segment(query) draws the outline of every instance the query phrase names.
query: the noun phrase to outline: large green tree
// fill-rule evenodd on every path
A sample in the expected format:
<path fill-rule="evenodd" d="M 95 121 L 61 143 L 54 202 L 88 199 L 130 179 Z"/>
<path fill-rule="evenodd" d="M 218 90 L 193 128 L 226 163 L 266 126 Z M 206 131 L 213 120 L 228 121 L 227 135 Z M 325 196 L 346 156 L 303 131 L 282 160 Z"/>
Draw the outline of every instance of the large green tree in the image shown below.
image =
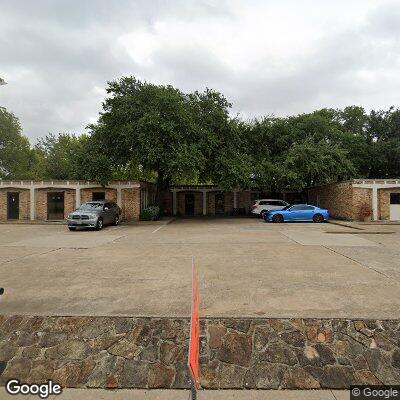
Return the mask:
<path fill-rule="evenodd" d="M 103 110 L 97 124 L 91 125 L 92 140 L 100 146 L 102 154 L 106 154 L 115 170 L 123 170 L 128 166 L 135 166 L 145 174 L 154 174 L 159 192 L 173 183 L 190 182 L 222 182 L 231 186 L 238 184 L 245 174 L 232 168 L 235 164 L 237 170 L 241 169 L 240 164 L 244 161 L 237 156 L 240 148 L 240 134 L 235 134 L 236 124 L 229 117 L 230 105 L 220 93 L 210 90 L 200 93 L 186 94 L 171 86 L 156 85 L 140 81 L 132 77 L 124 77 L 117 81 L 110 82 L 107 90 L 108 96 L 103 105 Z"/>
<path fill-rule="evenodd" d="M 4 107 L 0 107 L 0 179 L 31 179 L 35 178 L 34 170 L 35 156 L 30 147 L 29 141 L 21 132 L 21 126 L 17 117 L 12 113 L 7 111 Z"/>

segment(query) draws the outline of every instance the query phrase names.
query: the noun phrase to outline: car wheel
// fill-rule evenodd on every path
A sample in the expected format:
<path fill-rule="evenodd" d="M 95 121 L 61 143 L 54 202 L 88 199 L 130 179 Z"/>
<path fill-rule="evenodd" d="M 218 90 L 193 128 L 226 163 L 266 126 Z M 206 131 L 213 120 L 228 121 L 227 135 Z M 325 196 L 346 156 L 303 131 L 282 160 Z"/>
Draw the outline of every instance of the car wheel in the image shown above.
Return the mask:
<path fill-rule="evenodd" d="M 99 218 L 97 222 L 96 227 L 97 230 L 101 230 L 103 227 L 103 219 L 101 218 Z"/>
<path fill-rule="evenodd" d="M 272 221 L 275 223 L 280 223 L 284 222 L 284 219 L 282 215 L 281 214 L 277 214 L 273 216 Z"/>
<path fill-rule="evenodd" d="M 117 214 L 114 219 L 114 224 L 116 227 L 119 223 L 119 215 Z"/>
<path fill-rule="evenodd" d="M 74 227 L 69 227 L 67 228 L 71 231 L 75 231 L 77 229 Z"/>
<path fill-rule="evenodd" d="M 324 218 L 322 214 L 315 214 L 313 217 L 313 222 L 318 223 L 322 223 L 324 220 Z"/>

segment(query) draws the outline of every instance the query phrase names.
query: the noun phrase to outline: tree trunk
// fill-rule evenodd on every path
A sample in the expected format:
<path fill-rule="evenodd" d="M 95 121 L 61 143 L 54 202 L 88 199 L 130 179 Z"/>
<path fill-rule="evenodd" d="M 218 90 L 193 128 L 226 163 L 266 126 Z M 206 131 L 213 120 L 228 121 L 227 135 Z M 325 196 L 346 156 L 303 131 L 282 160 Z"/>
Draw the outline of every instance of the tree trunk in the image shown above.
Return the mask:
<path fill-rule="evenodd" d="M 161 207 L 162 197 L 162 193 L 169 188 L 170 182 L 170 180 L 164 176 L 163 172 L 159 171 L 158 172 L 158 176 L 156 185 L 156 189 L 155 204 Z"/>

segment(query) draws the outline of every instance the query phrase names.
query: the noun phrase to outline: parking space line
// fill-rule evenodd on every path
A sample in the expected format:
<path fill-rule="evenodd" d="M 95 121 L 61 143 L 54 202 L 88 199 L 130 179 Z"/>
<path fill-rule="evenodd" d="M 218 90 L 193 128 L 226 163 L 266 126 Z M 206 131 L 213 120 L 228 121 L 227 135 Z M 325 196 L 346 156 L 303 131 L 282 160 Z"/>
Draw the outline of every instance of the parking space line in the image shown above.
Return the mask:
<path fill-rule="evenodd" d="M 156 233 L 158 231 L 162 228 L 166 226 L 167 225 L 163 225 L 159 227 L 153 231 L 152 232 L 152 233 Z"/>

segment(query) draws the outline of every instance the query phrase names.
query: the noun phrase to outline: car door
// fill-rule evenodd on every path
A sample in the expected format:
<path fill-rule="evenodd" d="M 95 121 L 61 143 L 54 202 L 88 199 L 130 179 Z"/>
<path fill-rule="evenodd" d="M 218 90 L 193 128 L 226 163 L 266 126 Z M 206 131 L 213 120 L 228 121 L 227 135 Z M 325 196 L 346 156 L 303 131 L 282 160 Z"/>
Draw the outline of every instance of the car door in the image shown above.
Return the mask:
<path fill-rule="evenodd" d="M 119 208 L 117 204 L 115 203 L 111 203 L 112 209 L 112 222 L 114 222 L 116 216 L 119 215 Z"/>
<path fill-rule="evenodd" d="M 297 205 L 299 206 L 294 206 L 296 207 L 295 218 L 298 221 L 311 221 L 313 218 L 314 212 L 314 208 L 313 206 L 305 205 Z"/>
<path fill-rule="evenodd" d="M 264 200 L 265 201 L 260 201 L 258 205 L 257 212 L 260 213 L 264 210 L 269 210 L 268 206 L 268 202 Z"/>
<path fill-rule="evenodd" d="M 285 220 L 296 221 L 300 221 L 302 217 L 302 205 L 294 205 L 288 210 L 287 215 L 287 217 L 285 214 Z"/>
<path fill-rule="evenodd" d="M 109 224 L 112 223 L 113 219 L 113 213 L 112 208 L 110 203 L 105 203 L 103 207 L 103 221 L 105 224 Z"/>

